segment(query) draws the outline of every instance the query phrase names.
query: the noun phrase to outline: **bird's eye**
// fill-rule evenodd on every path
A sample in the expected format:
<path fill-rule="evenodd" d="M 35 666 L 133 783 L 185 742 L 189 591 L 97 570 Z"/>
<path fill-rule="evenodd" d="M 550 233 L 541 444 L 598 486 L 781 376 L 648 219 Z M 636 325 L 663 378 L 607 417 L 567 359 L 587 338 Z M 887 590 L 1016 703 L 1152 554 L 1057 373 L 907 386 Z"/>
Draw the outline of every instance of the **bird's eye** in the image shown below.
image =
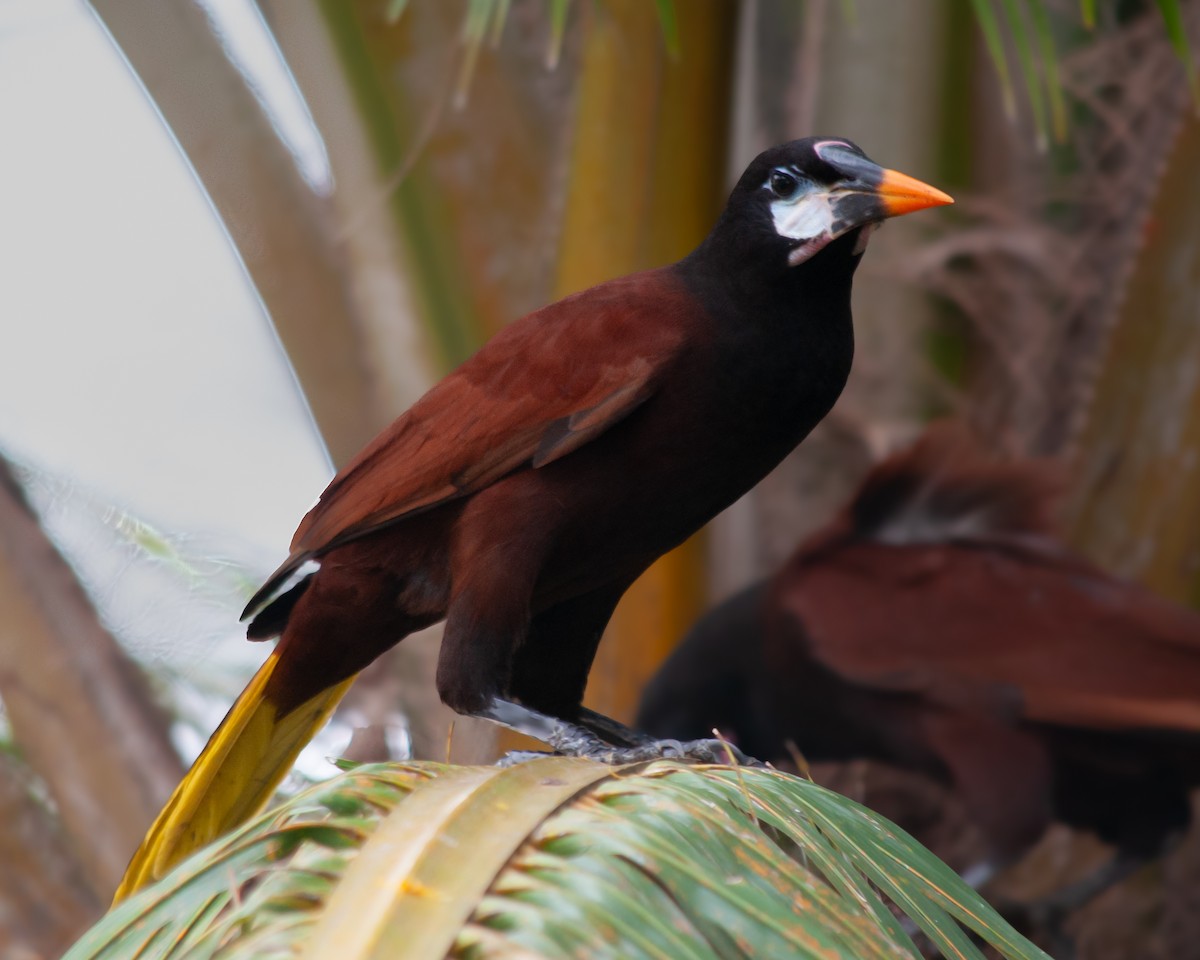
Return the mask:
<path fill-rule="evenodd" d="M 776 196 L 782 199 L 791 199 L 795 197 L 800 188 L 800 183 L 797 178 L 783 171 L 777 170 L 771 174 L 769 182 L 770 189 Z"/>

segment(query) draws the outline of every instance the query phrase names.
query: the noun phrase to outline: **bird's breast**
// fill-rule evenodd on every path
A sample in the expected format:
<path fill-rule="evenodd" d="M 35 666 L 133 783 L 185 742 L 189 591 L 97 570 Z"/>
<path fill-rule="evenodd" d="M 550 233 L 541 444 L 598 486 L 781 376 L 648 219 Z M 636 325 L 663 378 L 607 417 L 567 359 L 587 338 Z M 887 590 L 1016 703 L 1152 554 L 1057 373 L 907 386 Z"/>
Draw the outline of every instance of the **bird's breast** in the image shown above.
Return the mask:
<path fill-rule="evenodd" d="M 618 558 L 634 572 L 684 540 L 757 483 L 795 447 L 830 408 L 844 384 L 849 360 L 836 364 L 778 352 L 723 350 L 718 343 L 700 342 L 668 370 L 651 398 L 606 434 L 544 469 L 549 498 L 564 517 L 559 554 L 566 570 L 581 555 L 603 567 L 606 558 Z"/>

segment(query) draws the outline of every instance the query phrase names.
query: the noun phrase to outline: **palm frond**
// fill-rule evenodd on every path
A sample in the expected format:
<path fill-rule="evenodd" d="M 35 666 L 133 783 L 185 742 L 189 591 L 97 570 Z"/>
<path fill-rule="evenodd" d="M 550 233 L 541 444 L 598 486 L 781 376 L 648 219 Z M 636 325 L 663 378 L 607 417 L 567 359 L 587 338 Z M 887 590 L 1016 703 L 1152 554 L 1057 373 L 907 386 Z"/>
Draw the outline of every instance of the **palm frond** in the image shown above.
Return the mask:
<path fill-rule="evenodd" d="M 1056 42 L 1046 0 L 1024 0 L 1024 13 L 1018 0 L 971 0 L 972 9 L 984 40 L 985 47 L 999 78 L 1006 114 L 1015 116 L 1016 104 L 1015 90 L 1004 42 L 1004 27 L 1014 47 L 1039 145 L 1045 145 L 1049 136 L 1061 144 L 1067 137 L 1067 115 L 1062 85 L 1059 75 Z M 1200 80 L 1192 55 L 1180 0 L 1155 0 L 1163 20 L 1164 28 L 1176 54 L 1184 68 L 1194 101 L 1200 104 Z M 1085 28 L 1091 30 L 1096 27 L 1097 7 L 1096 0 L 1080 0 L 1080 18 Z M 1003 15 L 1003 25 L 997 10 L 997 5 Z"/>
<path fill-rule="evenodd" d="M 680 56 L 681 48 L 679 24 L 674 5 L 673 0 L 654 0 L 656 12 L 662 32 L 665 45 L 669 55 L 676 59 Z"/>
<path fill-rule="evenodd" d="M 852 801 L 803 779 L 771 770 L 661 762 L 622 768 L 563 758 L 544 758 L 505 769 L 422 764 L 361 766 L 311 788 L 185 861 L 166 878 L 115 908 L 72 948 L 65 960 L 318 957 L 377 958 L 654 957 L 787 956 L 878 960 L 920 956 L 887 901 L 900 908 L 946 957 L 981 959 L 968 929 L 1012 960 L 1045 959 L 948 868 L 898 828 Z"/>
<path fill-rule="evenodd" d="M 1155 0 L 1164 22 L 1165 28 L 1173 48 L 1185 69 L 1189 86 L 1194 101 L 1200 102 L 1200 82 L 1192 55 L 1184 21 L 1180 0 Z"/>
<path fill-rule="evenodd" d="M 509 13 L 512 0 L 469 0 L 462 27 L 463 59 L 459 70 L 454 97 L 456 106 L 461 108 L 467 101 L 479 54 L 486 36 L 493 47 L 497 46 Z M 550 30 L 550 38 L 546 56 L 547 69 L 556 69 L 561 55 L 571 0 L 547 0 Z M 653 0 L 666 48 L 671 58 L 678 58 L 681 50 L 679 24 L 673 0 Z M 384 16 L 388 23 L 396 24 L 408 6 L 409 0 L 389 0 Z"/>

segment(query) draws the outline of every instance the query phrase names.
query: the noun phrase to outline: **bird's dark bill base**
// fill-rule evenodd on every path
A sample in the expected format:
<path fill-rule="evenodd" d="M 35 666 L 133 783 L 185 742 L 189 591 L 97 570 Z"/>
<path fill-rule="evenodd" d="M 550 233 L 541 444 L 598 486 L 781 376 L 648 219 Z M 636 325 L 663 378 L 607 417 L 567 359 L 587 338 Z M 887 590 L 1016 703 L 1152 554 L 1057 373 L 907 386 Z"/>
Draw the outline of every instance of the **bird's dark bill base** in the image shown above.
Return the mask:
<path fill-rule="evenodd" d="M 490 704 L 477 715 L 547 744 L 557 753 L 615 765 L 644 762 L 657 759 L 689 759 L 705 763 L 762 766 L 761 761 L 748 757 L 730 743 L 716 739 L 686 741 L 653 739 L 630 729 L 600 714 L 585 709 L 580 723 L 570 723 L 502 698 L 493 698 Z M 509 763 L 526 759 L 531 753 L 522 751 L 509 754 L 502 762 Z M 588 726 L 604 731 L 604 735 L 622 741 L 619 745 L 609 742 Z"/>

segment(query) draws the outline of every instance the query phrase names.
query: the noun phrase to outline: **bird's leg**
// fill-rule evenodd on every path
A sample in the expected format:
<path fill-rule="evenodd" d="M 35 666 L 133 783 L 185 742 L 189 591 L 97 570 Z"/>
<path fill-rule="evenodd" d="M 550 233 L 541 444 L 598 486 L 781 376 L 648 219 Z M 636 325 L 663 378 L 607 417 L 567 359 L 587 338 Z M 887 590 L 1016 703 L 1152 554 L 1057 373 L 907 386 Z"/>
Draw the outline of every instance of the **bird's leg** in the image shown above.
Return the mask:
<path fill-rule="evenodd" d="M 632 747 L 651 742 L 650 738 L 611 719 L 581 706 L 591 665 L 605 628 L 617 603 L 629 584 L 623 580 L 565 600 L 539 611 L 532 619 L 527 637 L 515 653 L 511 681 L 507 693 L 522 703 L 544 714 L 566 718 L 593 733 L 608 744 L 619 747 Z"/>
<path fill-rule="evenodd" d="M 612 763 L 625 763 L 670 756 L 688 757 L 721 764 L 731 761 L 730 749 L 719 741 L 701 740 L 682 744 L 674 740 L 660 741 L 630 728 L 610 718 L 581 706 L 590 668 L 606 624 L 629 582 L 621 580 L 540 610 L 532 620 L 527 637 L 515 652 L 513 671 L 507 692 L 520 701 L 525 717 L 535 715 L 542 718 L 533 726 L 556 733 L 550 736 L 532 733 L 564 754 L 590 757 Z M 732 761 L 745 763 L 749 760 L 734 748 Z"/>
<path fill-rule="evenodd" d="M 617 746 L 607 742 L 583 724 L 566 721 L 496 696 L 478 715 L 545 743 L 561 754 L 615 764 L 643 762 L 656 759 L 692 759 L 707 763 L 761 765 L 757 760 L 747 757 L 731 744 L 715 739 L 680 742 L 676 740 L 655 740 L 632 731 L 627 731 L 640 742 L 631 745 Z M 614 733 L 625 728 L 610 719 L 588 711 L 588 719 Z"/>
<path fill-rule="evenodd" d="M 631 747 L 642 746 L 656 742 L 653 737 L 629 727 L 604 715 L 581 706 L 578 715 L 578 724 L 591 731 L 610 744 L 621 747 Z"/>

